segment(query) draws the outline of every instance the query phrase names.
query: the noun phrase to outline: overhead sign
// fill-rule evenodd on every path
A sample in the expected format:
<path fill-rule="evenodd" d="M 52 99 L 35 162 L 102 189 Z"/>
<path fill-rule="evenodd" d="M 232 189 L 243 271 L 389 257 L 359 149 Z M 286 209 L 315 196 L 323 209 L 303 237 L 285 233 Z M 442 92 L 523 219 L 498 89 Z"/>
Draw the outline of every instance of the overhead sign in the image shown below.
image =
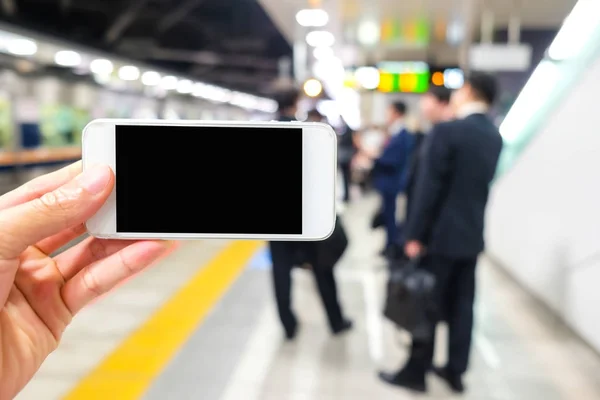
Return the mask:
<path fill-rule="evenodd" d="M 471 47 L 469 58 L 470 67 L 475 70 L 495 72 L 502 71 L 526 71 L 531 67 L 532 57 L 532 47 L 526 44 L 479 44 Z"/>
<path fill-rule="evenodd" d="M 428 64 L 423 62 L 380 62 L 378 66 L 380 73 L 380 81 L 378 87 L 378 91 L 389 93 L 399 92 L 410 93 L 422 93 L 427 91 L 429 87 L 430 72 Z"/>
<path fill-rule="evenodd" d="M 380 33 L 380 39 L 383 44 L 395 46 L 426 46 L 430 40 L 430 22 L 425 18 L 400 19 L 398 18 L 386 18 L 381 22 Z"/>
<path fill-rule="evenodd" d="M 366 89 L 371 90 L 375 89 L 380 92 L 389 93 L 422 93 L 427 91 L 429 87 L 430 73 L 428 64 L 424 62 L 381 62 L 375 67 L 362 67 L 355 70 L 347 70 L 345 73 L 344 86 L 356 89 Z"/>

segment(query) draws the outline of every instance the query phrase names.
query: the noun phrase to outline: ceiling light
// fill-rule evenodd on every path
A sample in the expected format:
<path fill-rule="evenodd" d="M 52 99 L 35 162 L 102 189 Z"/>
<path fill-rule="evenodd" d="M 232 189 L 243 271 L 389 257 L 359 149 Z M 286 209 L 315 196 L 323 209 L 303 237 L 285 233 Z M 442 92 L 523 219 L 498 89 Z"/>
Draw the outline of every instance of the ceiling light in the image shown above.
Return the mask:
<path fill-rule="evenodd" d="M 520 93 L 500 126 L 500 132 L 507 143 L 514 143 L 520 136 L 530 123 L 532 116 L 536 115 L 541 109 L 546 101 L 550 96 L 561 76 L 561 71 L 556 63 L 548 60 L 543 60 L 536 68 Z"/>
<path fill-rule="evenodd" d="M 250 109 L 256 109 L 259 102 L 257 98 L 251 95 L 243 93 L 237 92 L 232 92 L 231 97 L 230 104 L 243 108 Z"/>
<path fill-rule="evenodd" d="M 221 102 L 225 103 L 230 101 L 232 97 L 232 93 L 230 90 L 226 89 L 221 89 L 217 96 L 216 96 L 215 100 Z"/>
<path fill-rule="evenodd" d="M 92 73 L 102 75 L 108 75 L 112 73 L 114 69 L 113 63 L 109 60 L 105 59 L 97 59 L 93 61 L 92 61 L 90 65 L 90 69 Z"/>
<path fill-rule="evenodd" d="M 318 60 L 324 60 L 330 58 L 334 56 L 334 52 L 332 48 L 331 47 L 319 46 L 320 47 L 316 47 L 313 51 L 313 56 Z"/>
<path fill-rule="evenodd" d="M 210 100 L 223 103 L 231 101 L 233 97 L 232 91 L 226 89 L 220 88 L 215 86 L 205 85 L 204 92 L 204 97 Z"/>
<path fill-rule="evenodd" d="M 182 94 L 188 94 L 193 92 L 193 82 L 189 80 L 185 79 L 180 81 L 179 81 L 177 85 L 177 92 L 181 93 Z"/>
<path fill-rule="evenodd" d="M 143 84 L 147 86 L 155 86 L 161 83 L 161 76 L 158 72 L 152 71 L 148 71 L 143 74 L 141 78 L 142 84 Z"/>
<path fill-rule="evenodd" d="M 178 84 L 178 79 L 174 76 L 166 76 L 161 79 L 161 80 L 160 84 L 163 89 L 168 90 L 174 90 L 177 88 Z"/>
<path fill-rule="evenodd" d="M 310 97 L 316 97 L 320 94 L 321 94 L 323 88 L 321 82 L 315 79 L 308 79 L 304 84 L 303 88 L 305 93 Z"/>
<path fill-rule="evenodd" d="M 464 79 L 465 81 L 464 73 L 461 69 L 455 68 L 446 69 L 443 74 L 443 83 L 447 88 L 452 90 L 459 89 L 464 85 Z"/>
<path fill-rule="evenodd" d="M 140 71 L 137 67 L 133 66 L 124 66 L 119 69 L 119 78 L 126 81 L 134 81 L 140 78 Z"/>
<path fill-rule="evenodd" d="M 363 45 L 367 46 L 371 46 L 375 45 L 379 42 L 381 33 L 380 27 L 377 21 L 371 20 L 366 20 L 361 22 L 358 28 L 357 35 L 358 41 Z"/>
<path fill-rule="evenodd" d="M 22 56 L 28 56 L 36 54 L 38 48 L 36 42 L 25 38 L 21 38 L 10 41 L 7 47 L 7 51 L 12 54 Z"/>
<path fill-rule="evenodd" d="M 261 99 L 258 105 L 259 111 L 261 111 L 267 113 L 273 113 L 277 112 L 278 108 L 278 105 L 276 101 L 269 99 Z"/>
<path fill-rule="evenodd" d="M 78 66 L 81 62 L 81 58 L 80 54 L 74 51 L 66 50 L 56 52 L 55 57 L 55 63 L 61 66 L 69 67 L 73 67 Z"/>
<path fill-rule="evenodd" d="M 334 45 L 335 41 L 335 37 L 331 32 L 325 31 L 313 31 L 308 33 L 306 37 L 306 41 L 310 46 L 314 47 L 318 47 L 322 46 L 329 47 Z"/>
<path fill-rule="evenodd" d="M 328 82 L 329 83 L 341 78 L 342 84 L 345 72 L 344 67 L 342 62 L 339 58 L 333 57 L 332 58 L 324 61 L 320 60 L 314 63 L 312 70 L 313 76 L 319 79 L 324 82 Z"/>
<path fill-rule="evenodd" d="M 198 97 L 205 97 L 205 90 L 207 86 L 203 83 L 198 82 L 193 85 L 192 94 L 193 96 Z"/>
<path fill-rule="evenodd" d="M 355 77 L 358 82 L 364 89 L 371 90 L 375 89 L 379 86 L 380 80 L 380 74 L 378 69 L 374 67 L 359 67 L 355 72 Z"/>
<path fill-rule="evenodd" d="M 329 19 L 328 13 L 321 9 L 306 9 L 299 11 L 296 15 L 296 19 L 298 23 L 302 26 L 307 27 L 320 27 L 324 26 L 328 23 Z"/>
<path fill-rule="evenodd" d="M 459 19 L 454 19 L 449 23 L 447 27 L 446 37 L 448 43 L 455 46 L 461 44 L 465 37 L 465 25 L 463 21 Z"/>

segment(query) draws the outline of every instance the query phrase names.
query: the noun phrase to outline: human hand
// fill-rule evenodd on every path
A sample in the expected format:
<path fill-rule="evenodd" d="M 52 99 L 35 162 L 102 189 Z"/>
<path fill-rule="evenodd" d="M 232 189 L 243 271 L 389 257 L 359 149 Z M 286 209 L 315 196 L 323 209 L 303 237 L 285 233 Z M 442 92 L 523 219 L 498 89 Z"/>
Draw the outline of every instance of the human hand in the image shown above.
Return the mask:
<path fill-rule="evenodd" d="M 412 240 L 414 241 L 408 241 L 405 245 L 405 255 L 411 259 L 413 259 L 421 255 L 424 249 L 424 246 L 418 241 Z"/>
<path fill-rule="evenodd" d="M 158 241 L 130 241 L 102 240 L 91 237 L 55 257 L 49 255 L 85 232 L 84 222 L 98 211 L 111 193 L 115 180 L 110 167 L 102 166 L 92 168 L 81 175 L 81 163 L 76 163 L 59 171 L 37 178 L 21 187 L 0 197 L 0 400 L 13 398 L 33 376 L 47 356 L 56 348 L 65 329 L 74 315 L 90 302 L 130 276 L 138 272 L 174 248 L 172 243 Z"/>

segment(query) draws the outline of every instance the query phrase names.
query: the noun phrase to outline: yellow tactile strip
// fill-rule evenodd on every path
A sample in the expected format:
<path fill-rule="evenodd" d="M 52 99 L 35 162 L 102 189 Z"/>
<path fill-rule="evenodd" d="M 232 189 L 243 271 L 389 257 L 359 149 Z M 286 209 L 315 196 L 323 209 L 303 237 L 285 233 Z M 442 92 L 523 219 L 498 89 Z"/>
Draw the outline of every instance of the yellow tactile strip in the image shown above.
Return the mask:
<path fill-rule="evenodd" d="M 178 292 L 73 389 L 70 393 L 65 396 L 63 400 L 131 400 L 140 398 L 217 302 L 236 279 L 252 256 L 264 243 L 256 241 L 238 241 L 232 243 L 214 258 Z M 175 264 L 173 273 L 177 273 Z"/>

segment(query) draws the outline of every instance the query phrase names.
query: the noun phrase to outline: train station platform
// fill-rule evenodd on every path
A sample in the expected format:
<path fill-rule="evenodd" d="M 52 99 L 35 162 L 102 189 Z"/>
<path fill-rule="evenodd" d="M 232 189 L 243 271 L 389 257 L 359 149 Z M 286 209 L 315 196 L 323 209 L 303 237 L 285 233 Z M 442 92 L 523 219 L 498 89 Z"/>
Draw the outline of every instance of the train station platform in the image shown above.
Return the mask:
<path fill-rule="evenodd" d="M 394 329 L 381 315 L 386 273 L 384 261 L 376 255 L 383 241 L 383 233 L 369 230 L 370 216 L 377 206 L 376 198 L 367 196 L 354 202 L 344 210 L 342 218 L 349 232 L 351 246 L 336 269 L 345 312 L 354 322 L 354 329 L 341 337 L 332 337 L 327 328 L 323 311 L 310 273 L 300 269 L 294 271 L 294 306 L 301 323 L 296 341 L 286 342 L 277 317 L 272 294 L 269 256 L 264 243 L 217 241 L 188 242 L 168 258 L 85 309 L 67 331 L 58 350 L 50 356 L 34 379 L 16 399 L 23 400 L 163 399 L 242 400 L 359 400 L 442 399 L 459 398 L 479 400 L 588 400 L 600 398 L 600 357 L 554 315 L 523 289 L 500 267 L 483 255 L 480 262 L 475 336 L 471 368 L 466 380 L 467 392 L 461 397 L 453 396 L 444 384 L 433 376 L 429 377 L 429 394 L 417 396 L 407 391 L 386 386 L 377 379 L 377 370 L 398 368 L 406 356 L 409 338 Z M 441 351 L 436 357 L 441 363 L 443 355 Z"/>

